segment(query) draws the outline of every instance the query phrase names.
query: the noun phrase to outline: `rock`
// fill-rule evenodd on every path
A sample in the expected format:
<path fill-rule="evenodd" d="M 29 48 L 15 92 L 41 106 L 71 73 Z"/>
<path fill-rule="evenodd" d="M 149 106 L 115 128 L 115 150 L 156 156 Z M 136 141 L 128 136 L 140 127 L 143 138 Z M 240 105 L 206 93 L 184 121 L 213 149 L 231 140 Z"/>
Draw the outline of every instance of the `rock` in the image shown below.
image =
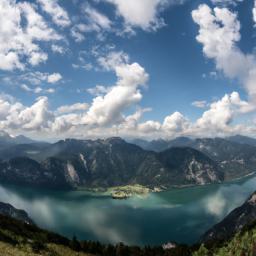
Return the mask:
<path fill-rule="evenodd" d="M 18 220 L 22 221 L 28 224 L 34 224 L 34 222 L 32 220 L 24 210 L 20 210 L 13 207 L 12 205 L 0 202 L 0 214 L 6 216 L 11 217 Z"/>

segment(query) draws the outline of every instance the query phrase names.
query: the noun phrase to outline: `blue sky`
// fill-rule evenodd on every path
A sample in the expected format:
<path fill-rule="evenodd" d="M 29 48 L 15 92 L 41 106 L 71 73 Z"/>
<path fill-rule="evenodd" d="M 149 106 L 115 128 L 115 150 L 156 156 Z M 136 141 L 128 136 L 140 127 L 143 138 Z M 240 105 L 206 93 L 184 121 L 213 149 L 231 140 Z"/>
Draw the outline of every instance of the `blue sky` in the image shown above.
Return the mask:
<path fill-rule="evenodd" d="M 126 137 L 161 138 L 170 138 L 178 136 L 225 136 L 238 133 L 254 136 L 255 128 L 256 86 L 254 82 L 256 78 L 255 41 L 255 29 L 254 0 L 140 0 L 92 0 L 88 1 L 70 0 L 55 1 L 45 0 L 28 1 L 3 0 L 0 4 L 0 56 L 2 60 L 0 64 L 0 128 L 14 134 L 22 133 L 36 138 L 91 137 L 104 137 L 116 135 Z"/>

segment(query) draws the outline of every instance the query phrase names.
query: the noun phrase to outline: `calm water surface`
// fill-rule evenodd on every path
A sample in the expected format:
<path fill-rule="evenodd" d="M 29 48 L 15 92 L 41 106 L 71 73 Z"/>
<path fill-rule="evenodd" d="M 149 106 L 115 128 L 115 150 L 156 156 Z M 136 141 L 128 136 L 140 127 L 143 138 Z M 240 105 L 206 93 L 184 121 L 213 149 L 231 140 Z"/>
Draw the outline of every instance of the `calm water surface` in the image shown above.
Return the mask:
<path fill-rule="evenodd" d="M 75 235 L 81 239 L 98 240 L 102 242 L 109 242 L 114 243 L 122 241 L 127 244 L 154 245 L 160 244 L 170 241 L 174 241 L 182 243 L 193 243 L 210 227 L 214 224 L 219 221 L 233 209 L 241 204 L 256 188 L 256 176 L 226 184 L 178 189 L 174 189 L 169 191 L 151 194 L 144 198 L 134 197 L 127 200 L 114 200 L 106 196 L 95 196 L 82 191 L 68 192 L 64 192 L 60 191 L 56 192 L 10 186 L 4 185 L 0 185 L 0 201 L 10 203 L 16 207 L 26 210 L 32 218 L 39 226 L 62 234 L 69 237 Z"/>

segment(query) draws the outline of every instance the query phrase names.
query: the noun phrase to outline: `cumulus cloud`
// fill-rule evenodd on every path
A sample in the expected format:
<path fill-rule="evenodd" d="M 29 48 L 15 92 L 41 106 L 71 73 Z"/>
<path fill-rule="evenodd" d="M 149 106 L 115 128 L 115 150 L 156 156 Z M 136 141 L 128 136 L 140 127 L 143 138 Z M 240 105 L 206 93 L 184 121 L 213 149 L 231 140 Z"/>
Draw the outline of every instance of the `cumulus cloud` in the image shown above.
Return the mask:
<path fill-rule="evenodd" d="M 223 98 L 218 101 L 214 102 L 210 105 L 210 109 L 204 112 L 201 118 L 197 119 L 196 126 L 200 131 L 208 132 L 207 131 L 212 133 L 219 134 L 223 133 L 224 134 L 230 132 L 233 128 L 229 126 L 233 120 L 237 115 L 249 112 L 255 109 L 255 107 L 247 102 L 241 100 L 239 94 L 236 92 L 234 92 L 229 95 L 227 93 Z"/>
<path fill-rule="evenodd" d="M 111 87 L 107 87 L 100 85 L 95 85 L 97 86 L 87 89 L 87 92 L 91 94 L 91 95 L 98 96 L 106 93 L 110 91 L 111 89 Z"/>
<path fill-rule="evenodd" d="M 65 27 L 69 26 L 71 23 L 68 13 L 58 4 L 58 0 L 37 0 L 41 6 L 43 10 L 51 16 L 54 23 L 58 25 L 58 26 Z"/>
<path fill-rule="evenodd" d="M 112 90 L 101 96 L 95 97 L 90 105 L 84 102 L 61 106 L 54 111 L 51 111 L 49 105 L 47 97 L 40 97 L 30 106 L 25 106 L 20 102 L 9 96 L 1 95 L 0 100 L 0 129 L 6 130 L 12 132 L 30 132 L 38 134 L 50 134 L 50 136 L 63 138 L 64 137 L 106 137 L 119 135 L 125 137 L 164 138 L 171 138 L 179 136 L 196 136 L 200 137 L 209 136 L 223 136 L 240 133 L 247 134 L 252 134 L 256 132 L 255 125 L 232 125 L 232 120 L 240 114 L 248 111 L 249 103 L 240 99 L 239 94 L 235 92 L 229 95 L 226 95 L 221 99 L 211 104 L 209 109 L 205 111 L 201 117 L 193 123 L 185 117 L 180 112 L 175 112 L 164 118 L 162 123 L 155 120 L 147 120 L 142 123 L 141 119 L 145 112 L 151 111 L 151 108 L 139 108 L 132 114 L 126 115 L 125 113 L 131 106 L 135 105 L 140 101 L 142 97 L 139 84 L 122 84 L 124 81 L 119 78 L 117 83 Z M 131 89 L 127 89 L 130 85 Z M 139 81 L 145 81 L 144 79 Z"/>
<path fill-rule="evenodd" d="M 64 132 L 73 129 L 78 129 L 81 127 L 86 127 L 93 130 L 98 128 L 111 127 L 125 122 L 126 120 L 125 112 L 136 105 L 142 98 L 141 87 L 147 83 L 148 75 L 144 69 L 137 63 L 119 63 L 112 67 L 117 77 L 117 81 L 115 85 L 111 86 L 108 90 L 102 91 L 102 94 L 95 97 L 90 105 L 86 103 L 75 103 L 72 105 L 67 105 L 61 106 L 55 111 L 49 111 L 48 98 L 44 97 L 39 97 L 33 105 L 29 107 L 24 106 L 21 102 L 16 103 L 19 108 L 15 111 L 5 111 L 5 115 L 0 121 L 0 127 L 7 129 L 33 130 L 37 131 L 42 130 L 47 131 Z M 10 100 L 3 100 L 3 105 L 11 107 L 16 105 L 10 102 Z M 35 90 L 23 84 L 23 89 L 31 92 Z M 46 76 L 42 79 L 48 79 L 49 76 Z"/>
<path fill-rule="evenodd" d="M 116 7 L 117 13 L 120 16 L 124 19 L 126 26 L 131 28 L 133 27 L 137 27 L 142 29 L 148 31 L 156 30 L 164 25 L 165 25 L 164 21 L 160 16 L 159 18 L 159 13 L 162 9 L 164 7 L 169 3 L 165 0 L 139 0 L 141 1 L 133 0 L 128 1 L 124 0 L 105 0 L 110 3 L 111 3 Z"/>
<path fill-rule="evenodd" d="M 29 107 L 24 106 L 21 102 L 16 102 L 11 98 L 6 98 L 3 94 L 0 98 L 0 105 L 2 110 L 6 110 L 4 114 L 1 110 L 0 116 L 0 128 L 3 129 L 9 128 L 10 129 L 16 129 L 34 131 L 39 131 L 48 128 L 51 121 L 53 117 L 51 112 L 48 109 L 48 97 L 38 97 L 35 103 Z"/>
<path fill-rule="evenodd" d="M 140 86 L 145 85 L 148 79 L 148 75 L 143 68 L 137 62 L 132 64 L 124 64 L 115 67 L 115 71 L 118 79 L 117 84 L 110 89 L 105 95 L 94 98 L 92 104 L 83 120 L 84 124 L 90 124 L 109 125 L 113 123 L 123 119 L 122 114 L 124 110 L 137 103 L 142 99 L 142 95 L 140 90 Z"/>
<path fill-rule="evenodd" d="M 176 133 L 178 133 L 187 129 L 189 125 L 189 123 L 187 119 L 179 112 L 175 112 L 169 116 L 167 116 L 164 120 L 163 125 L 163 129 L 169 132 Z"/>
<path fill-rule="evenodd" d="M 238 44 L 241 38 L 240 29 L 241 25 L 238 19 L 237 14 L 225 7 L 221 8 L 219 7 L 211 8 L 205 4 L 201 4 L 196 10 L 192 11 L 192 17 L 195 23 L 199 24 L 199 32 L 196 38 L 198 42 L 202 44 L 204 53 L 206 57 L 215 61 L 216 67 L 217 70 L 223 72 L 226 77 L 238 82 L 244 87 L 248 95 L 248 101 L 242 100 L 237 92 L 234 92 L 229 95 L 225 95 L 222 99 L 212 103 L 209 110 L 205 111 L 202 116 L 195 122 L 194 130 L 208 131 L 212 134 L 217 134 L 240 133 L 243 131 L 252 132 L 253 128 L 253 125 L 231 125 L 234 119 L 238 116 L 254 111 L 256 107 L 256 62 L 255 55 L 251 53 L 244 53 L 239 49 Z M 216 3 L 224 2 L 229 3 L 233 2 L 234 3 L 240 1 L 213 1 Z"/>
<path fill-rule="evenodd" d="M 58 73 L 54 73 L 47 76 L 47 82 L 52 84 L 56 83 L 62 79 L 62 78 L 61 74 Z"/>
<path fill-rule="evenodd" d="M 47 53 L 43 52 L 40 46 L 39 42 L 46 42 L 60 40 L 62 37 L 53 29 L 48 26 L 48 24 L 40 14 L 36 10 L 33 4 L 26 2 L 17 2 L 13 0 L 2 0 L 0 3 L 0 57 L 1 61 L 0 65 L 0 69 L 5 70 L 24 69 L 27 62 L 34 66 L 46 61 L 48 57 Z"/>
<path fill-rule="evenodd" d="M 226 8 L 222 8 L 216 7 L 212 10 L 207 4 L 202 4 L 196 10 L 192 11 L 193 21 L 199 25 L 199 32 L 196 38 L 198 42 L 202 44 L 205 56 L 215 61 L 217 70 L 221 71 L 229 78 L 239 80 L 246 90 L 251 101 L 256 101 L 256 88 L 255 84 L 256 78 L 256 60 L 254 54 L 245 54 L 238 48 L 237 44 L 240 40 L 241 37 L 240 32 L 240 23 L 237 18 L 237 14 Z"/>
<path fill-rule="evenodd" d="M 88 109 L 88 104 L 86 103 L 77 103 L 70 105 L 66 105 L 62 106 L 57 109 L 56 113 L 61 114 L 66 113 L 70 113 L 78 111 L 84 111 Z"/>
<path fill-rule="evenodd" d="M 157 121 L 149 120 L 143 123 L 140 123 L 138 126 L 138 132 L 144 134 L 151 133 L 149 134 L 155 133 L 159 131 L 160 131 L 161 127 L 161 123 Z"/>

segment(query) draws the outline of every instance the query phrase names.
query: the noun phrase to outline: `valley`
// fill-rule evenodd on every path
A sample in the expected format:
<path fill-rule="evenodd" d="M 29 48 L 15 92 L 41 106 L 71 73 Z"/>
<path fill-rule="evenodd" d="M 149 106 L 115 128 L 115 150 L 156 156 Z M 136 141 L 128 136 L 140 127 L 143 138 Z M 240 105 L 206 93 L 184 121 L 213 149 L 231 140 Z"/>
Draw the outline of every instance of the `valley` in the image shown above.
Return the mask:
<path fill-rule="evenodd" d="M 175 139 L 172 146 L 161 151 L 144 149 L 139 146 L 128 142 L 120 138 L 115 137 L 106 139 L 94 140 L 80 140 L 68 139 L 59 141 L 55 143 L 48 143 L 31 141 L 26 144 L 9 142 L 5 139 L 5 146 L 0 151 L 0 202 L 9 203 L 18 209 L 24 209 L 35 224 L 42 228 L 56 232 L 70 239 L 75 235 L 82 240 L 99 241 L 104 244 L 116 244 L 121 242 L 127 245 L 152 246 L 166 245 L 174 243 L 191 245 L 197 242 L 203 234 L 226 216 L 231 211 L 243 203 L 250 194 L 254 192 L 256 185 L 255 172 L 254 168 L 256 161 L 256 147 L 248 142 L 248 137 L 245 143 L 222 138 L 206 139 Z M 15 209 L 4 205 L 5 211 L 0 214 L 9 213 L 12 217 L 19 216 Z M 27 217 L 22 211 L 20 216 Z M 166 228 L 167 224 L 172 228 Z"/>
<path fill-rule="evenodd" d="M 8 256 L 25 255 L 62 256 L 66 255 L 73 256 L 94 256 L 98 255 L 105 256 L 122 255 L 133 256 L 137 255 L 144 256 L 188 256 L 223 255 L 224 252 L 239 255 L 243 252 L 250 252 L 252 247 L 255 242 L 253 238 L 255 233 L 255 196 L 256 176 L 238 181 L 224 184 L 215 184 L 198 187 L 179 189 L 174 189 L 156 194 L 150 194 L 147 198 L 135 197 L 120 201 L 113 200 L 109 197 L 101 196 L 96 197 L 81 191 L 66 192 L 62 191 L 57 192 L 0 185 L 0 201 L 8 201 L 22 210 L 18 210 L 9 205 L 0 203 L 0 246 L 1 252 Z M 27 222 L 27 218 L 32 218 L 33 222 Z M 242 241 L 243 246 L 239 246 L 238 241 Z M 36 227 L 34 222 L 41 228 Z"/>

